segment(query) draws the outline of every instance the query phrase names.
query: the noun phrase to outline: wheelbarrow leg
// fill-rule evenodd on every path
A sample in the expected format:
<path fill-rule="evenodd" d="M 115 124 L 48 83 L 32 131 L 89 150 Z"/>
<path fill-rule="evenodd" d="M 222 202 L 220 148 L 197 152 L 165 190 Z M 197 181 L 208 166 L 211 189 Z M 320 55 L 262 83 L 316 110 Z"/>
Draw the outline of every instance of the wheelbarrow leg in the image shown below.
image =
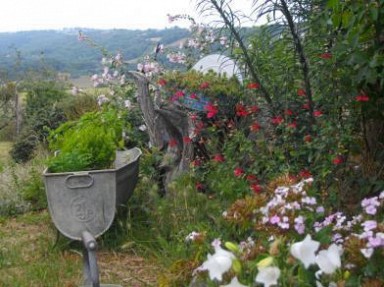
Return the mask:
<path fill-rule="evenodd" d="M 96 239 L 92 235 L 92 234 L 87 231 L 82 231 L 82 241 L 84 245 L 83 254 L 84 281 L 84 286 L 100 287 L 99 278 L 99 274 L 97 262 L 96 253 L 97 246 Z"/>

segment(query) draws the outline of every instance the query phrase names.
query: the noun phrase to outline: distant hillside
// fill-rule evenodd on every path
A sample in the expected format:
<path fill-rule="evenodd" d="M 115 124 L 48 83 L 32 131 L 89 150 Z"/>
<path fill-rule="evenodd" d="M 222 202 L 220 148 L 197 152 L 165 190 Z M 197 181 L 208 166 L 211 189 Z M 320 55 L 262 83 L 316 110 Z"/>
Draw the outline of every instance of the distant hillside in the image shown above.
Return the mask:
<path fill-rule="evenodd" d="M 80 29 L 67 29 L 58 31 L 51 30 L 47 31 L 34 31 L 10 33 L 0 33 L 0 72 L 6 72 L 10 78 L 15 75 L 16 71 L 35 70 L 42 65 L 43 60 L 48 67 L 60 72 L 70 73 L 72 77 L 77 77 L 83 75 L 89 75 L 100 71 L 100 61 L 102 56 L 101 52 L 97 49 L 90 47 L 86 43 L 78 41 L 78 32 Z M 120 51 L 123 55 L 125 60 L 129 60 L 136 59 L 152 51 L 158 41 L 166 46 L 187 37 L 190 32 L 186 29 L 176 28 L 159 30 L 154 29 L 144 30 L 125 30 L 121 29 L 105 30 L 81 29 L 85 35 L 104 48 L 109 52 L 114 54 Z"/>

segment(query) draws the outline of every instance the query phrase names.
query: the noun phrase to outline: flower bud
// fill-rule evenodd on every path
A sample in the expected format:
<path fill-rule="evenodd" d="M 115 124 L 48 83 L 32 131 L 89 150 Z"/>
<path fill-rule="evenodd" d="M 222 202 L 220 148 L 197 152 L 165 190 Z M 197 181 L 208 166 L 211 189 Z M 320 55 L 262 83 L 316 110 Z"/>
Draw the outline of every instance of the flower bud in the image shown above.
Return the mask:
<path fill-rule="evenodd" d="M 236 253 L 240 251 L 239 250 L 238 245 L 235 244 L 231 242 L 225 242 L 225 247 L 229 250 Z"/>
<path fill-rule="evenodd" d="M 272 256 L 268 256 L 257 263 L 257 267 L 260 268 L 264 268 L 269 266 L 273 263 L 273 259 L 274 260 Z"/>

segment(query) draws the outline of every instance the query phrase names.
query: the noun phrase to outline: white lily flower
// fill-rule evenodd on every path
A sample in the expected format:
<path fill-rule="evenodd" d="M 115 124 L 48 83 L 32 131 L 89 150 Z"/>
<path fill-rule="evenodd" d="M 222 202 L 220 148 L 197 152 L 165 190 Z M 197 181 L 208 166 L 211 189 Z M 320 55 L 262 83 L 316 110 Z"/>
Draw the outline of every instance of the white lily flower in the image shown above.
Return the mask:
<path fill-rule="evenodd" d="M 316 262 L 318 266 L 319 266 L 323 273 L 328 274 L 332 274 L 337 268 L 341 267 L 340 251 L 339 247 L 335 244 L 333 244 L 326 250 L 321 250 L 316 257 Z"/>
<path fill-rule="evenodd" d="M 277 281 L 280 276 L 280 270 L 278 267 L 270 266 L 269 267 L 259 268 L 259 271 L 255 279 L 256 282 L 264 284 L 264 287 L 269 287 L 273 285 L 277 285 L 278 282 Z"/>
<path fill-rule="evenodd" d="M 308 234 L 303 241 L 292 244 L 290 251 L 292 256 L 298 259 L 303 263 L 305 268 L 308 268 L 311 264 L 315 264 L 316 260 L 315 252 L 317 251 L 320 245 L 320 243 L 316 241 L 312 240 L 311 235 Z"/>
<path fill-rule="evenodd" d="M 228 285 L 220 285 L 220 287 L 249 287 L 246 285 L 244 285 L 239 282 L 237 277 L 235 276 Z"/>
<path fill-rule="evenodd" d="M 230 269 L 232 265 L 232 260 L 236 258 L 232 253 L 221 248 L 219 240 L 215 240 L 212 244 L 215 250 L 215 254 L 208 254 L 207 259 L 201 266 L 196 269 L 196 271 L 208 270 L 210 279 L 214 280 L 216 279 L 220 281 L 222 280 L 222 275 Z"/>

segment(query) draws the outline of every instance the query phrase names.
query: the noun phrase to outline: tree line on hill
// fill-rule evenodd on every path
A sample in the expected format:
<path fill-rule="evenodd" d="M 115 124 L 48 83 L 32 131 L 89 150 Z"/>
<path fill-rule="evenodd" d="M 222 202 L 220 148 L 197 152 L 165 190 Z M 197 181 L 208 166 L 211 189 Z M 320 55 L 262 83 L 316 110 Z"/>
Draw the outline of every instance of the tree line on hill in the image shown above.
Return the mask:
<path fill-rule="evenodd" d="M 111 53 L 115 53 L 120 52 L 127 61 L 133 60 L 151 52 L 158 42 L 160 42 L 165 45 L 171 45 L 189 36 L 190 32 L 186 29 L 175 27 L 174 28 L 158 30 L 157 29 L 139 30 L 114 29 L 110 30 L 86 29 L 75 28 L 60 30 L 28 31 L 8 33 L 0 33 L 0 73 L 5 74 L 7 78 L 11 79 L 29 70 L 36 70 L 42 66 L 46 66 L 55 71 L 64 73 L 68 73 L 73 77 L 88 75 L 99 72 L 102 55 L 101 50 L 93 48 L 85 43 L 78 40 L 78 35 L 80 31 L 99 46 Z"/>

